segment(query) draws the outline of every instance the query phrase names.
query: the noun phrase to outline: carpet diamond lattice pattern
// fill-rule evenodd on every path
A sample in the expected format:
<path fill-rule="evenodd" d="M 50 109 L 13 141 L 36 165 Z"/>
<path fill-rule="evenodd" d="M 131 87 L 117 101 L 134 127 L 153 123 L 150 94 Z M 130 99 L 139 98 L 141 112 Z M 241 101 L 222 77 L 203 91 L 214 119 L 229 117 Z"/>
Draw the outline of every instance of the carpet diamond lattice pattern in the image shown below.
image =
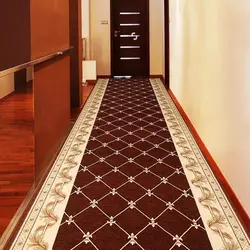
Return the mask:
<path fill-rule="evenodd" d="M 140 249 L 155 250 L 178 249 L 208 250 L 212 248 L 192 193 L 158 102 L 149 80 L 110 80 L 107 88 L 75 181 L 53 249 L 57 250 L 66 249 L 98 249 L 102 250 L 123 249 Z"/>

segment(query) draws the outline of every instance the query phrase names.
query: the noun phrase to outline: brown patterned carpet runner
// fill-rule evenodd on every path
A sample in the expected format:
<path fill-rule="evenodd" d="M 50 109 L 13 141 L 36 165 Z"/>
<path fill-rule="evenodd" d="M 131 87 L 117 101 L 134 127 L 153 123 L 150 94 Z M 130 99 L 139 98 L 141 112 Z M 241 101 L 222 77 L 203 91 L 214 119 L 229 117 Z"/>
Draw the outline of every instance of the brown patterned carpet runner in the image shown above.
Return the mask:
<path fill-rule="evenodd" d="M 197 207 L 182 167 L 160 108 L 149 80 L 145 79 L 135 79 L 131 80 L 110 80 L 96 120 L 71 194 L 65 212 L 53 249 L 57 250 L 70 249 L 98 249 L 102 250 L 133 249 L 159 250 L 176 249 L 180 250 L 184 249 L 201 250 L 212 249 Z"/>

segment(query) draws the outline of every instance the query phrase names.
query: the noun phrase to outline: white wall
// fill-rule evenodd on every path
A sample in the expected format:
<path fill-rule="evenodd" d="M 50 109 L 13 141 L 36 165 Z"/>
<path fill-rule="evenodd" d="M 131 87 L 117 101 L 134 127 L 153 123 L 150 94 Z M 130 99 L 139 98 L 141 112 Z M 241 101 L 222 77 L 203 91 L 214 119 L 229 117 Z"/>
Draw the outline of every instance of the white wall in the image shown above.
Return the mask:
<path fill-rule="evenodd" d="M 90 50 L 89 46 L 90 40 L 90 0 L 82 0 L 82 37 L 86 39 L 86 49 L 85 56 L 86 54 L 86 59 L 89 59 L 90 55 Z"/>
<path fill-rule="evenodd" d="M 90 33 L 90 27 L 89 23 L 90 19 L 90 5 L 89 0 L 82 0 L 82 37 L 88 37 Z"/>
<path fill-rule="evenodd" d="M 171 10 L 170 20 L 171 24 L 171 55 L 171 74 L 170 87 L 194 125 L 205 144 L 219 166 L 244 207 L 250 215 L 250 187 L 249 183 L 250 171 L 250 50 L 250 31 L 249 27 L 250 17 L 250 0 L 170 0 Z"/>
<path fill-rule="evenodd" d="M 97 60 L 97 75 L 110 75 L 111 73 L 110 66 L 111 68 L 110 46 L 110 0 L 91 0 L 90 5 L 90 32 L 91 36 L 90 41 L 90 56 L 91 60 Z M 109 20 L 109 25 L 100 25 L 101 20 Z"/>
<path fill-rule="evenodd" d="M 0 78 L 0 99 L 4 97 L 14 91 L 14 74 L 10 74 L 6 76 Z"/>
<path fill-rule="evenodd" d="M 164 0 L 150 0 L 149 2 L 150 8 L 149 6 L 150 18 L 150 75 L 163 75 L 163 71 L 164 65 L 163 67 L 164 49 L 164 42 L 163 44 L 164 38 L 163 40 L 164 34 Z"/>
<path fill-rule="evenodd" d="M 91 37 L 91 47 L 90 51 L 91 55 L 91 59 L 97 61 L 97 75 L 111 75 L 110 40 L 110 0 L 91 0 L 90 5 L 90 20 L 91 27 L 90 31 Z M 150 0 L 150 75 L 162 75 L 164 67 L 163 64 L 164 53 L 163 48 L 164 47 L 163 40 L 163 22 L 164 24 L 163 6 L 164 0 Z M 107 20 L 109 21 L 108 25 L 100 25 L 101 20 Z"/>

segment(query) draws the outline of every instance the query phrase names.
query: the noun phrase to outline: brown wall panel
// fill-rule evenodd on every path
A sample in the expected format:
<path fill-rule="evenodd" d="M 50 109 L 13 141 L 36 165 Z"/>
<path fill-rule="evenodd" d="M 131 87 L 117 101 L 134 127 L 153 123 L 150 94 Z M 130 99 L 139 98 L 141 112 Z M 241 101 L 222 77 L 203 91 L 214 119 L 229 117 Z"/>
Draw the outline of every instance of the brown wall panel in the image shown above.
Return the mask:
<path fill-rule="evenodd" d="M 70 60 L 69 55 L 56 60 L 52 60 L 35 67 L 34 78 L 34 105 L 35 127 L 35 172 L 37 177 L 44 166 L 48 164 L 53 158 L 60 144 L 68 131 L 70 120 L 70 93 L 69 95 L 70 87 Z"/>
<path fill-rule="evenodd" d="M 40 57 L 44 56 L 62 49 L 69 48 L 69 0 L 30 0 L 31 18 L 31 55 L 32 59 L 36 59 Z"/>
<path fill-rule="evenodd" d="M 30 61 L 30 0 L 4 0 L 0 2 L 0 30 L 1 34 L 0 45 L 0 71 Z"/>

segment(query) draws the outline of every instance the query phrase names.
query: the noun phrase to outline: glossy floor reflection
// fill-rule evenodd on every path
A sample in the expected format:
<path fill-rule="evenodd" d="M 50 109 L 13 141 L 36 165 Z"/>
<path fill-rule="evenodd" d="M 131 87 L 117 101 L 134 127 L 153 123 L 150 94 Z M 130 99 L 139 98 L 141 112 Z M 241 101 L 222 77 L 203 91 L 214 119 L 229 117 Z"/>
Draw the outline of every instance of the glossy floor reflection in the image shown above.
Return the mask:
<path fill-rule="evenodd" d="M 0 101 L 0 212 L 0 235 L 2 235 L 13 217 L 28 193 L 33 182 L 34 158 L 34 131 L 33 108 L 33 95 L 31 91 L 27 93 L 16 93 Z"/>

